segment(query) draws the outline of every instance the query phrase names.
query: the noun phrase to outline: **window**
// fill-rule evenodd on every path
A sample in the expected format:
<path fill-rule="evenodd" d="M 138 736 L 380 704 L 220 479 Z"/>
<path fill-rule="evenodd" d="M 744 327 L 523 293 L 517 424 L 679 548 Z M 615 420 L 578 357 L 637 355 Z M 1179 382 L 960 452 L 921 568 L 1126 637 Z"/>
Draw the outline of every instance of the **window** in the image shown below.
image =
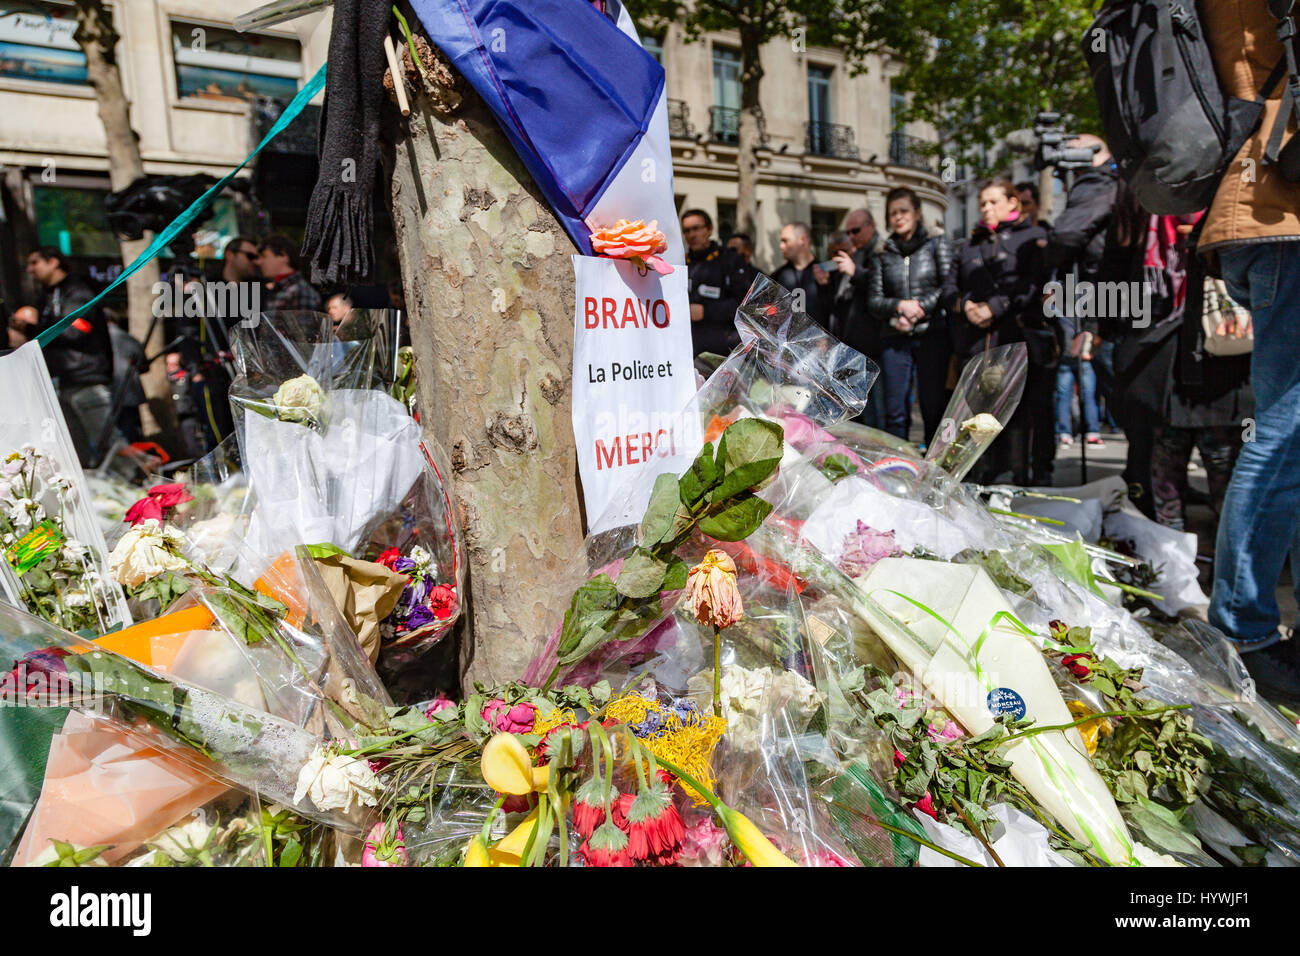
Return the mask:
<path fill-rule="evenodd" d="M 193 98 L 241 103 L 262 95 L 287 101 L 297 93 L 302 73 L 300 44 L 292 39 L 239 33 L 218 27 L 173 20 L 171 28 L 178 94 L 180 98 Z"/>
<path fill-rule="evenodd" d="M 715 45 L 713 51 L 714 106 L 711 110 L 711 121 L 712 137 L 715 141 L 734 144 L 738 141 L 738 124 L 741 101 L 741 61 L 739 51 Z"/>
<path fill-rule="evenodd" d="M 724 242 L 729 235 L 736 231 L 737 223 L 737 202 L 727 200 L 718 200 L 716 211 L 717 235 L 720 242 Z"/>
<path fill-rule="evenodd" d="M 121 256 L 120 244 L 109 228 L 103 203 L 109 191 L 106 183 L 103 189 L 61 186 L 33 185 L 33 195 L 38 244 L 57 247 L 68 256 Z"/>
<path fill-rule="evenodd" d="M 832 155 L 836 152 L 831 125 L 831 68 L 808 65 L 808 102 L 809 106 L 808 131 L 806 145 L 809 152 L 820 155 Z"/>
<path fill-rule="evenodd" d="M 660 65 L 663 65 L 663 41 L 662 37 L 647 34 L 642 39 L 642 45 L 646 52 L 650 54 Z"/>
<path fill-rule="evenodd" d="M 828 258 L 827 249 L 827 240 L 830 234 L 838 230 L 847 213 L 847 210 L 815 207 L 811 210 L 809 223 L 812 233 L 812 248 L 817 259 L 824 260 Z"/>
<path fill-rule="evenodd" d="M 73 7 L 69 4 L 41 2 L 26 0 L 0 0 L 0 77 L 5 77 L 84 86 L 87 82 L 85 58 L 73 39 L 76 24 Z"/>

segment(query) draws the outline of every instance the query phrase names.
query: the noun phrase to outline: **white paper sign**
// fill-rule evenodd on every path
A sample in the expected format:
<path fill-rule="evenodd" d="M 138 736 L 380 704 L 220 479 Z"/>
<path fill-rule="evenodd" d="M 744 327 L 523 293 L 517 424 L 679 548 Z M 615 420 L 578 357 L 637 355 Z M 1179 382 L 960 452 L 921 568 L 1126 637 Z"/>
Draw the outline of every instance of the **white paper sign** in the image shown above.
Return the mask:
<path fill-rule="evenodd" d="M 668 277 L 650 271 L 643 276 L 636 265 L 620 260 L 574 255 L 576 293 L 573 382 L 573 424 L 586 509 L 593 533 L 638 520 L 647 505 L 652 481 L 644 481 L 647 463 L 655 473 L 686 471 L 694 451 L 676 423 L 695 393 L 686 268 L 680 264 Z"/>

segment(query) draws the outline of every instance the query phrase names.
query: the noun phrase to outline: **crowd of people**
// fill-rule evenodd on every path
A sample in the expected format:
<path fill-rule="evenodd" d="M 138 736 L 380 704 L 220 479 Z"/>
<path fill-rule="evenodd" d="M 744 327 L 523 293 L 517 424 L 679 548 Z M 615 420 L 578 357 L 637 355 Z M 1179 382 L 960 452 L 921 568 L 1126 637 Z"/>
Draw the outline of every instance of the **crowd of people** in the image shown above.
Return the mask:
<path fill-rule="evenodd" d="M 230 433 L 232 426 L 226 394 L 231 375 L 230 333 L 235 323 L 252 317 L 236 313 L 235 302 L 255 314 L 288 311 L 327 312 L 337 328 L 353 308 L 353 292 L 344 288 L 320 290 L 300 270 L 298 244 L 282 234 L 270 234 L 258 241 L 239 234 L 225 242 L 217 273 L 207 276 L 177 271 L 180 295 L 164 297 L 164 306 L 154 310 L 161 318 L 164 346 L 162 354 L 147 357 L 141 342 L 130 334 L 122 311 L 98 303 L 81 313 L 45 347 L 44 354 L 73 441 L 84 467 L 99 467 L 115 443 L 141 443 L 142 435 L 139 407 L 147 403 L 140 376 L 158 358 L 164 362 L 177 421 L 176 450 L 184 461 L 203 456 Z M 54 326 L 95 298 L 99 290 L 92 280 L 71 270 L 67 257 L 56 247 L 41 247 L 28 254 L 26 269 L 38 293 L 36 303 L 15 308 L 7 321 L 7 348 L 17 348 Z M 215 305 L 203 294 L 206 283 L 223 282 L 227 288 Z M 400 285 L 392 285 L 383 304 L 402 308 Z M 196 293 L 204 306 L 194 310 L 182 308 L 185 298 Z"/>

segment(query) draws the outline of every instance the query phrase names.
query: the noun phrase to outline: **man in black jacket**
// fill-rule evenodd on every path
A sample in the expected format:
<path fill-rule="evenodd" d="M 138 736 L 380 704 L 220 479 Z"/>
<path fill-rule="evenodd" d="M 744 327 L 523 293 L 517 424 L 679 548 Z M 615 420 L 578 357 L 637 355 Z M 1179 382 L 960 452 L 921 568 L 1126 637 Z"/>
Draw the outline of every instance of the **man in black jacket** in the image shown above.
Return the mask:
<path fill-rule="evenodd" d="M 741 342 L 735 326 L 735 314 L 756 273 L 735 251 L 721 246 L 712 239 L 713 223 L 708 213 L 698 209 L 691 209 L 682 214 L 682 231 L 687 246 L 688 288 L 694 354 L 709 352 L 725 356 Z"/>
<path fill-rule="evenodd" d="M 96 464 L 103 450 L 99 447 L 112 412 L 113 354 L 105 317 L 98 308 L 92 308 L 78 317 L 45 348 L 44 356 L 51 376 L 55 381 L 67 425 L 82 465 Z M 28 255 L 26 271 L 46 290 L 36 325 L 28 328 L 29 337 L 33 337 L 57 324 L 60 320 L 95 297 L 96 291 L 86 277 L 69 274 L 64 266 L 62 253 L 55 247 L 41 247 Z"/>
<path fill-rule="evenodd" d="M 836 288 L 832 283 L 830 274 L 816 263 L 811 242 L 811 229 L 806 223 L 796 222 L 784 225 L 780 234 L 780 249 L 787 262 L 771 276 L 778 284 L 795 293 L 795 308 L 802 311 L 824 328 L 829 329 Z"/>

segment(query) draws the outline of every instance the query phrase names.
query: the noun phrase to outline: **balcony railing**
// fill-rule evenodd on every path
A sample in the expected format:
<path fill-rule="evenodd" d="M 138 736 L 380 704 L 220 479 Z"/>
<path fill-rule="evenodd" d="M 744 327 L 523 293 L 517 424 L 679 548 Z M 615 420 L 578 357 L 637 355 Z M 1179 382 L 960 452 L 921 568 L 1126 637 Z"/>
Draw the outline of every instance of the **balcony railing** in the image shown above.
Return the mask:
<path fill-rule="evenodd" d="M 713 142 L 731 145 L 738 145 L 738 136 L 740 109 L 716 107 L 710 107 L 710 137 Z M 763 114 L 760 108 L 756 112 L 758 123 L 759 147 L 767 147 L 769 143 Z"/>
<path fill-rule="evenodd" d="M 806 125 L 805 149 L 809 154 L 853 160 L 858 158 L 858 149 L 855 142 L 852 128 L 847 125 L 816 121 L 810 121 Z"/>
<path fill-rule="evenodd" d="M 896 132 L 891 135 L 890 146 L 890 159 L 893 163 L 921 169 L 934 173 L 938 172 L 937 160 L 930 151 L 934 145 L 925 140 L 900 132 Z"/>
<path fill-rule="evenodd" d="M 688 104 L 684 101 L 670 98 L 667 102 L 668 121 L 670 137 L 678 139 L 694 139 L 696 134 L 690 119 Z"/>

